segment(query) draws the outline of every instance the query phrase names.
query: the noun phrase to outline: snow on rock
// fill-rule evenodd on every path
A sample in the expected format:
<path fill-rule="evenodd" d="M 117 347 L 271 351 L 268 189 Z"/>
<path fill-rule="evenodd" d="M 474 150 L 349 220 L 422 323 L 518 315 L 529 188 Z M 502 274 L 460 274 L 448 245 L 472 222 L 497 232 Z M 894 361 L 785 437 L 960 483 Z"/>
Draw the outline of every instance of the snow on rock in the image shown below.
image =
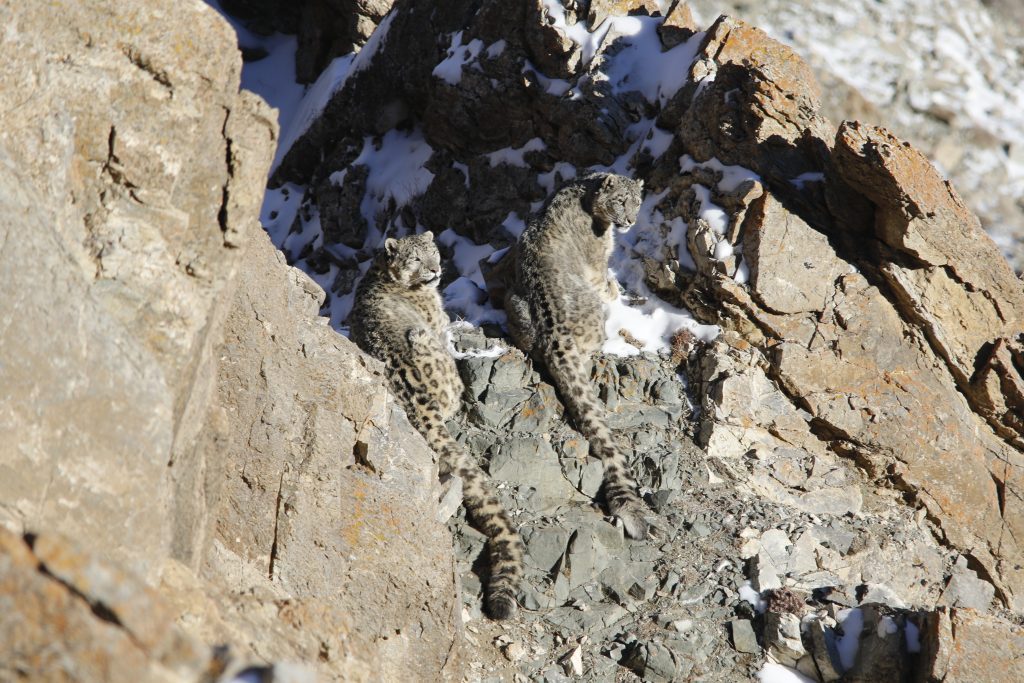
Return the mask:
<path fill-rule="evenodd" d="M 525 60 L 522 70 L 524 74 L 529 73 L 533 74 L 540 84 L 543 89 L 549 94 L 559 97 L 571 91 L 573 87 L 569 81 L 563 79 L 549 78 L 528 60 Z M 578 97 L 578 93 L 574 93 L 572 97 Z"/>
<path fill-rule="evenodd" d="M 815 679 L 810 678 L 795 670 L 775 663 L 767 663 L 757 675 L 757 678 L 760 683 L 816 683 Z"/>
<path fill-rule="evenodd" d="M 527 152 L 536 151 L 545 151 L 546 145 L 542 139 L 538 138 L 533 138 L 525 143 L 521 148 L 504 148 L 488 154 L 487 157 L 492 168 L 501 164 L 505 164 L 525 168 L 529 165 L 524 161 L 524 156 Z"/>
<path fill-rule="evenodd" d="M 320 115 L 335 92 L 342 87 L 355 68 L 355 61 L 359 55 L 349 54 L 334 59 L 320 75 L 312 86 L 302 94 L 298 101 L 291 100 L 285 105 L 290 107 L 286 117 L 283 109 L 279 115 L 281 134 L 279 143 L 271 169 L 271 175 L 295 142 L 304 134 Z M 279 69 L 294 70 L 294 45 L 292 45 L 291 62 L 280 61 Z M 298 93 L 289 90 L 287 94 L 292 99 Z M 368 43 L 364 51 L 369 47 Z"/>
<path fill-rule="evenodd" d="M 560 162 L 555 164 L 551 171 L 539 174 L 537 178 L 540 185 L 545 189 L 547 196 L 552 195 L 560 184 L 576 177 L 577 173 L 575 166 L 566 162 Z"/>
<path fill-rule="evenodd" d="M 848 670 L 854 665 L 859 647 L 860 635 L 864 625 L 864 616 L 862 611 L 858 608 L 840 610 L 836 618 L 843 630 L 843 636 L 837 640 L 837 646 L 843 667 Z"/>
<path fill-rule="evenodd" d="M 722 164 L 717 158 L 712 158 L 704 162 L 697 162 L 689 155 L 682 155 L 679 160 L 680 172 L 685 173 L 698 168 L 709 168 L 722 174 L 722 178 L 717 187 L 724 192 L 730 192 L 735 190 L 746 181 L 754 181 L 761 182 L 761 177 L 756 173 L 742 166 Z M 820 175 L 822 174 L 804 174 L 804 176 Z"/>
<path fill-rule="evenodd" d="M 501 224 L 504 229 L 513 237 L 517 239 L 526 228 L 526 223 L 515 211 L 508 213 L 508 215 Z"/>
<path fill-rule="evenodd" d="M 608 65 L 603 69 L 615 93 L 639 91 L 649 103 L 664 105 L 675 95 L 686 82 L 688 77 L 688 67 L 696 55 L 704 36 L 702 32 L 667 51 L 663 51 L 656 29 L 662 23 L 659 17 L 609 17 L 594 35 L 603 30 L 612 35 L 618 38 L 619 49 L 613 57 L 605 57 Z"/>
<path fill-rule="evenodd" d="M 369 136 L 364 139 L 364 146 L 359 156 L 353 161 L 353 165 L 366 165 L 369 170 L 366 185 L 367 191 L 361 206 L 362 215 L 370 225 L 374 225 L 378 211 L 392 201 L 398 206 L 404 206 L 427 189 L 434 177 L 424 166 L 434 152 L 431 146 L 426 142 L 420 129 L 416 128 L 410 131 L 390 130 L 379 141 Z"/>
<path fill-rule="evenodd" d="M 462 276 L 458 278 L 445 288 L 442 295 L 446 310 L 455 317 L 478 326 L 488 323 L 504 324 L 506 320 L 505 312 L 496 309 L 489 303 L 486 291 L 477 286 L 470 278 Z"/>
<path fill-rule="evenodd" d="M 758 614 L 763 614 L 767 605 L 766 599 L 762 598 L 759 592 L 753 588 L 751 583 L 748 579 L 739 587 L 738 592 L 740 599 L 750 604 Z"/>
<path fill-rule="evenodd" d="M 437 236 L 437 241 L 443 245 L 452 249 L 453 253 L 452 261 L 461 276 L 467 277 L 481 288 L 485 288 L 485 283 L 481 274 L 479 263 L 482 259 L 488 258 L 495 250 L 489 245 L 478 245 L 471 240 L 460 236 L 449 228 Z"/>
<path fill-rule="evenodd" d="M 635 355 L 642 350 L 627 342 L 619 333 L 623 329 L 643 344 L 642 351 L 656 352 L 670 348 L 672 336 L 680 330 L 687 330 L 703 341 L 712 341 L 720 331 L 717 326 L 699 324 L 688 311 L 670 305 L 652 294 L 646 284 L 642 261 L 644 257 L 660 257 L 666 244 L 677 249 L 681 258 L 684 253 L 688 256 L 685 244 L 685 227 L 674 225 L 667 235 L 662 232 L 663 216 L 654 207 L 665 193 L 645 195 L 636 223 L 627 230 L 616 235 L 616 246 L 610 260 L 610 270 L 615 280 L 625 286 L 626 291 L 638 297 L 642 303 L 632 305 L 624 295 L 607 306 L 606 339 L 603 352 L 619 355 Z"/>
<path fill-rule="evenodd" d="M 484 46 L 483 42 L 478 39 L 473 39 L 467 45 L 462 45 L 463 31 L 458 31 L 453 34 L 450 48 L 447 52 L 447 57 L 434 68 L 433 75 L 443 80 L 450 85 L 457 85 L 461 80 L 463 66 L 475 62 Z M 500 48 L 496 54 L 492 56 L 489 49 L 488 56 L 494 57 L 501 53 Z"/>

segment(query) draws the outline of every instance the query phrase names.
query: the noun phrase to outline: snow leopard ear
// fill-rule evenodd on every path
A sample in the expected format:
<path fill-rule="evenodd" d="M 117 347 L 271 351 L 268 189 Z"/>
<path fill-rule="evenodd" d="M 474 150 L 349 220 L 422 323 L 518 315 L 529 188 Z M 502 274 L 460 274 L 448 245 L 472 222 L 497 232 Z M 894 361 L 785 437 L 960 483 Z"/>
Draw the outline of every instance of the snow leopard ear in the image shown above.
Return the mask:
<path fill-rule="evenodd" d="M 612 189 L 615 185 L 617 181 L 616 176 L 612 174 L 606 174 L 602 180 L 600 186 L 600 191 L 604 191 Z"/>
<path fill-rule="evenodd" d="M 434 239 L 434 235 L 432 231 L 428 230 L 421 234 L 423 234 L 423 236 L 431 240 L 433 240 Z"/>
<path fill-rule="evenodd" d="M 384 242 L 384 247 L 385 251 L 389 256 L 393 256 L 397 251 L 398 243 L 395 238 L 387 238 Z"/>

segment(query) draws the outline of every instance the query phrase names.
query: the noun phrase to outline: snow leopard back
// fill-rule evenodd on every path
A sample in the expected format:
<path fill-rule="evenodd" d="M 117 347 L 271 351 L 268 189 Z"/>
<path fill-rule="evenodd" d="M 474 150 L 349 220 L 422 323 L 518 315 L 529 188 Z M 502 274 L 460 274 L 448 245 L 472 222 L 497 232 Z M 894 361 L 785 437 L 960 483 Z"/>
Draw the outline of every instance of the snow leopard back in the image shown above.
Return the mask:
<path fill-rule="evenodd" d="M 636 491 L 636 485 L 623 455 L 614 444 L 603 407 L 589 381 L 590 359 L 605 341 L 603 303 L 618 295 L 617 283 L 608 278 L 608 262 L 613 246 L 613 228 L 633 225 L 642 200 L 642 184 L 623 176 L 604 173 L 581 178 L 558 190 L 541 213 L 531 219 L 518 244 L 515 281 L 506 293 L 505 302 L 510 334 L 517 345 L 544 363 L 577 427 L 590 441 L 592 453 L 601 459 L 605 467 L 604 492 L 609 511 L 621 519 L 629 536 L 642 539 L 647 533 L 647 510 Z"/>

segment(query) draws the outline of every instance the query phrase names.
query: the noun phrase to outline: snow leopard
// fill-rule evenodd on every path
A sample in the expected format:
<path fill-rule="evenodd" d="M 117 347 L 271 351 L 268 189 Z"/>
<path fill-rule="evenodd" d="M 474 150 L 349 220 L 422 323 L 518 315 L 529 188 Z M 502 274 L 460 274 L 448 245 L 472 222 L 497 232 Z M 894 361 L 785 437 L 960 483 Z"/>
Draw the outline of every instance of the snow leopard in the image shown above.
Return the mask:
<path fill-rule="evenodd" d="M 530 219 L 517 244 L 516 264 L 513 282 L 504 295 L 509 332 L 516 345 L 545 365 L 573 421 L 590 443 L 592 452 L 604 462 L 604 492 L 609 512 L 622 520 L 627 535 L 639 540 L 648 534 L 648 511 L 637 492 L 636 484 L 623 455 L 613 442 L 604 409 L 588 379 L 591 357 L 605 342 L 603 304 L 618 297 L 618 284 L 608 276 L 608 265 L 614 244 L 613 226 L 628 228 L 637 218 L 642 198 L 642 183 L 617 174 L 595 173 L 570 182 L 553 195 L 541 212 Z"/>
<path fill-rule="evenodd" d="M 512 521 L 493 491 L 490 482 L 463 447 L 450 434 L 444 422 L 459 409 L 464 387 L 453 358 L 447 350 L 446 329 L 451 322 L 443 307 L 438 288 L 442 271 L 440 255 L 431 231 L 399 239 L 387 238 L 358 287 L 350 320 L 351 338 L 366 352 L 384 363 L 392 392 L 403 406 L 411 422 L 438 455 L 440 476 L 454 474 L 462 479 L 464 503 L 471 520 L 488 538 L 490 573 L 485 600 L 488 613 L 493 619 L 511 618 L 517 611 L 516 593 L 523 573 L 523 544 Z"/>

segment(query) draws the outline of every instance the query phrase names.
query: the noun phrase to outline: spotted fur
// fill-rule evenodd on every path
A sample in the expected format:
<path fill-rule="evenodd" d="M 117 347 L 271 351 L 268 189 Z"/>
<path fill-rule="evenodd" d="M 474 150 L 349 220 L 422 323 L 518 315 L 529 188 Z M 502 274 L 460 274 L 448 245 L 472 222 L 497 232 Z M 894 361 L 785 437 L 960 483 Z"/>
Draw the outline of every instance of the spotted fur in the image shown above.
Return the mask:
<path fill-rule="evenodd" d="M 392 391 L 403 405 L 410 420 L 438 455 L 440 475 L 455 474 L 463 480 L 464 503 L 472 520 L 488 538 L 491 573 L 487 588 L 486 603 L 489 614 L 496 619 L 510 618 L 517 611 L 516 594 L 522 575 L 523 544 L 511 520 L 494 493 L 486 476 L 447 430 L 444 422 L 459 408 L 463 385 L 453 359 L 446 349 L 445 330 L 451 321 L 444 311 L 437 288 L 441 272 L 440 256 L 430 231 L 419 235 L 398 239 L 388 239 L 360 284 L 350 320 L 352 339 L 365 351 L 385 363 Z"/>
<path fill-rule="evenodd" d="M 588 379 L 591 356 L 604 344 L 604 303 L 618 296 L 618 285 L 608 277 L 608 262 L 613 246 L 613 226 L 628 227 L 635 222 L 641 201 L 642 183 L 614 174 L 592 174 L 559 189 L 540 214 L 532 217 L 518 244 L 515 280 L 505 296 L 509 330 L 516 344 L 545 364 L 579 430 L 590 440 L 591 450 L 604 464 L 604 492 L 609 511 L 621 519 L 630 538 L 644 538 L 647 534 L 647 509 L 640 498 L 624 457 L 614 444 L 601 403 Z"/>

